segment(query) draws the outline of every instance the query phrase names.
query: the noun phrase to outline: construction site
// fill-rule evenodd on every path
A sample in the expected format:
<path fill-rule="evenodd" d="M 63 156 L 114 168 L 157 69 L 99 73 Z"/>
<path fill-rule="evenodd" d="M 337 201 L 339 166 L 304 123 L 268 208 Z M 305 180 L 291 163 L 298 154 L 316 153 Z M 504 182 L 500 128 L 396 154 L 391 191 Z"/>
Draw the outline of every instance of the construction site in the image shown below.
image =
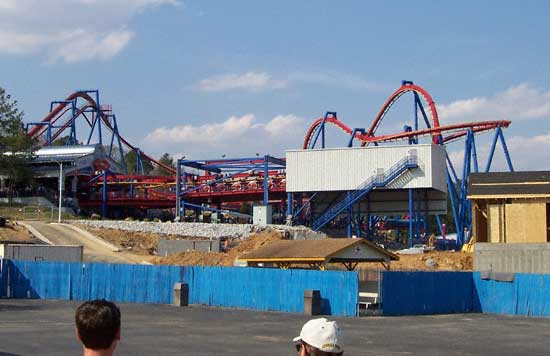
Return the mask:
<path fill-rule="evenodd" d="M 427 89 L 405 80 L 384 103 L 368 128 L 349 128 L 332 111 L 313 121 L 305 135 L 302 147 L 288 148 L 284 157 L 257 154 L 246 157 L 193 160 L 179 158 L 172 167 L 153 158 L 123 138 L 123 126 L 109 105 L 100 105 L 99 90 L 77 91 L 62 100 L 52 101 L 46 117 L 26 125 L 26 133 L 39 144 L 30 162 L 39 188 L 29 196 L 16 196 L 17 205 L 3 206 L 3 226 L 0 230 L 2 266 L 0 296 L 7 298 L 81 300 L 100 297 L 123 302 L 210 306 L 351 317 L 358 316 L 478 313 L 549 316 L 547 301 L 527 285 L 550 272 L 546 251 L 550 249 L 550 196 L 548 172 L 515 172 L 504 134 L 512 122 L 505 120 L 444 124 Z M 395 102 L 412 101 L 412 125 L 406 124 L 401 132 L 379 134 Z M 492 144 L 485 163 L 479 160 L 475 138 L 488 134 Z M 458 142 L 464 148 L 460 164 L 452 161 L 446 146 Z M 490 172 L 497 149 L 505 161 L 509 172 Z M 335 133 L 327 128 L 335 126 L 348 143 L 342 147 L 328 146 Z M 148 175 L 144 167 L 163 169 L 168 175 Z M 498 298 L 519 289 L 529 297 Z M 136 162 L 125 161 L 131 151 Z"/>
<path fill-rule="evenodd" d="M 63 99 L 52 101 L 48 112 L 43 119 L 27 123 L 26 131 L 40 145 L 31 162 L 41 191 L 60 198 L 59 209 L 86 217 L 126 220 L 128 226 L 109 228 L 109 221 L 82 220 L 74 222 L 119 248 L 143 256 L 144 261 L 161 264 L 239 265 L 239 252 L 250 252 L 275 239 L 316 240 L 318 246 L 326 238 L 356 238 L 371 243 L 370 247 L 404 252 L 383 261 L 385 269 L 472 270 L 472 243 L 486 235 L 473 235 L 472 202 L 468 196 L 470 175 L 489 171 L 499 142 L 510 172 L 514 168 L 503 134 L 511 121 L 468 122 L 449 125 L 441 123 L 432 97 L 427 90 L 409 81 L 403 81 L 382 106 L 368 128 L 350 128 L 339 119 L 336 112 L 329 112 L 313 122 L 305 134 L 302 148 L 286 150 L 286 157 L 261 156 L 204 160 L 177 159 L 175 167 L 161 163 L 130 143 L 121 133 L 123 129 L 110 105 L 100 105 L 99 90 L 77 91 Z M 410 100 L 412 104 L 412 125 L 405 125 L 402 132 L 377 134 L 386 122 L 385 118 L 396 102 Z M 160 217 L 173 221 L 172 226 L 196 223 L 190 231 L 162 232 L 162 227 L 142 230 L 137 220 L 151 221 Z M 170 240 L 216 239 L 216 247 L 196 248 L 185 243 L 159 252 L 159 241 Z M 492 135 L 492 146 L 486 163 L 478 162 L 475 137 L 484 134 Z M 446 152 L 446 145 L 460 140 L 465 145 L 460 172 Z M 339 128 L 348 144 L 340 148 L 328 148 L 328 126 Z M 263 232 L 246 242 L 249 233 L 221 231 L 244 223 Z M 346 260 L 347 269 L 363 268 L 377 270 L 368 260 Z M 159 167 L 170 174 L 162 176 L 145 175 L 146 166 Z M 284 259 L 300 259 L 290 254 L 275 263 L 280 266 L 291 266 Z M 127 152 L 134 152 L 135 162 L 126 162 Z M 309 267 L 325 268 L 326 262 L 315 262 Z M 201 230 L 212 229 L 216 232 L 201 236 Z M 466 254 L 454 253 L 462 250 L 470 252 Z M 301 260 L 300 269 L 308 265 Z M 63 136 L 63 146 L 57 140 Z"/>

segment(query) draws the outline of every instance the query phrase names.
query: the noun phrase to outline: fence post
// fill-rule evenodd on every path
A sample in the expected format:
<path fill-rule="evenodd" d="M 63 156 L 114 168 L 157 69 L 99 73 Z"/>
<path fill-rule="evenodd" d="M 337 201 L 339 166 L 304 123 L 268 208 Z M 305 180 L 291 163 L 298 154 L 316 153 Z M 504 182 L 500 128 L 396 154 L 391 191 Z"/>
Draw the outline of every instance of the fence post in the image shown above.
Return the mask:
<path fill-rule="evenodd" d="M 321 299 L 319 290 L 304 290 L 304 313 L 309 316 L 320 315 L 321 313 Z"/>
<path fill-rule="evenodd" d="M 188 298 L 189 290 L 188 285 L 189 284 L 176 282 L 175 284 L 174 282 L 173 295 L 173 305 L 176 306 L 182 307 L 183 306 L 188 306 Z"/>

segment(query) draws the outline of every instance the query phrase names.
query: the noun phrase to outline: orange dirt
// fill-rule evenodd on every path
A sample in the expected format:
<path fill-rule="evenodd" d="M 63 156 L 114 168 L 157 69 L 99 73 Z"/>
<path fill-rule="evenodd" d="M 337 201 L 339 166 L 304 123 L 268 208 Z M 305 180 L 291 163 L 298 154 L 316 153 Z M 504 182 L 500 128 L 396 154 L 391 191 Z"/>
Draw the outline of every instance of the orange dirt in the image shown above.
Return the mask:
<path fill-rule="evenodd" d="M 0 241 L 7 242 L 20 243 L 39 242 L 28 230 L 21 226 L 17 225 L 13 222 L 6 222 L 6 226 L 0 229 Z"/>
<path fill-rule="evenodd" d="M 282 239 L 281 233 L 274 231 L 267 231 L 252 235 L 247 239 L 239 243 L 234 247 L 225 252 L 219 253 L 193 251 L 181 253 L 165 257 L 160 257 L 154 258 L 151 262 L 155 264 L 174 265 L 191 265 L 214 266 L 232 266 L 235 260 L 241 255 L 259 248 L 274 241 L 277 241 Z"/>
<path fill-rule="evenodd" d="M 80 228 L 88 231 L 94 235 L 114 244 L 119 246 L 126 251 L 142 255 L 152 255 L 156 254 L 159 238 L 169 239 L 177 239 L 178 237 L 174 235 L 169 235 L 148 233 L 128 231 L 113 229 L 94 228 L 82 225 L 78 225 Z M 192 238 L 195 239 L 202 239 L 200 238 Z"/>
<path fill-rule="evenodd" d="M 157 246 L 159 238 L 177 239 L 182 237 L 167 235 L 125 231 L 112 229 L 99 229 L 80 226 L 95 235 L 123 248 L 125 251 L 143 256 L 150 256 L 150 262 L 155 264 L 172 265 L 232 266 L 234 262 L 240 255 L 257 249 L 274 241 L 283 239 L 278 231 L 267 231 L 252 235 L 246 241 L 234 240 L 230 242 L 231 247 L 228 251 L 219 253 L 191 251 L 163 257 L 156 256 Z M 391 270 L 403 270 L 452 271 L 473 270 L 473 255 L 469 253 L 442 251 L 431 251 L 423 254 L 409 255 L 400 255 L 400 260 L 391 262 Z M 379 263 L 361 263 L 357 268 L 370 270 L 383 268 Z M 430 267 L 425 264 L 429 258 L 435 262 L 435 267 Z M 184 237 L 188 239 L 205 239 L 198 237 Z"/>
<path fill-rule="evenodd" d="M 434 270 L 457 271 L 469 271 L 473 269 L 473 253 L 442 251 L 431 251 L 426 253 L 418 255 L 399 255 L 401 260 L 392 262 L 391 266 L 392 270 Z M 435 267 L 427 267 L 426 262 L 429 258 L 435 262 Z"/>

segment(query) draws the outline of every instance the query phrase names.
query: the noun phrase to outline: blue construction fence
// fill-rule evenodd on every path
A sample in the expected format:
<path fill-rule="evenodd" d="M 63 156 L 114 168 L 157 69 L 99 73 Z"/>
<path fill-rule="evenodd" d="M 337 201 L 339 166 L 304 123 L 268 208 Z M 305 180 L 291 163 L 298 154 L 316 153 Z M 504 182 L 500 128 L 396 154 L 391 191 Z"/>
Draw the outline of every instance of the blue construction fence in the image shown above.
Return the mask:
<path fill-rule="evenodd" d="M 546 317 L 550 317 L 550 274 L 513 274 L 513 281 L 502 281 L 491 279 L 482 279 L 480 272 L 383 272 L 382 277 L 381 288 L 382 306 L 384 315 L 412 315 L 431 314 L 472 313 L 476 312 L 498 314 Z"/>
<path fill-rule="evenodd" d="M 358 292 L 358 276 L 356 272 L 299 270 L 283 270 L 262 268 L 136 265 L 92 263 L 43 262 L 11 260 L 1 260 L 0 296 L 9 296 L 15 298 L 29 298 L 75 300 L 86 300 L 102 298 L 119 302 L 148 303 L 169 304 L 173 302 L 173 287 L 176 282 L 187 283 L 189 287 L 189 304 L 249 309 L 267 311 L 304 312 L 304 290 L 319 290 L 322 298 L 322 312 L 327 315 L 350 316 L 357 316 Z"/>

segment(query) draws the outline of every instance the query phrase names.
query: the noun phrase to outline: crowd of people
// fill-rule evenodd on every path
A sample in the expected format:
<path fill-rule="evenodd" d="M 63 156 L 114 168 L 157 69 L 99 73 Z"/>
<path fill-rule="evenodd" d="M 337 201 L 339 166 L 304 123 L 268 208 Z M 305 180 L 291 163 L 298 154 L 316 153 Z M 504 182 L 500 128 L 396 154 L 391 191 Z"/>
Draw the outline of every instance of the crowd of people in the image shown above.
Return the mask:
<path fill-rule="evenodd" d="M 84 356 L 109 356 L 114 354 L 118 342 L 121 338 L 121 313 L 119 308 L 112 302 L 104 300 L 92 300 L 81 304 L 77 309 L 75 314 L 76 334 L 78 340 L 82 343 Z M 304 324 L 299 335 L 293 339 L 297 351 L 300 356 L 342 356 L 344 351 L 342 330 L 335 321 L 330 321 L 325 318 L 319 318 L 310 320 Z"/>

